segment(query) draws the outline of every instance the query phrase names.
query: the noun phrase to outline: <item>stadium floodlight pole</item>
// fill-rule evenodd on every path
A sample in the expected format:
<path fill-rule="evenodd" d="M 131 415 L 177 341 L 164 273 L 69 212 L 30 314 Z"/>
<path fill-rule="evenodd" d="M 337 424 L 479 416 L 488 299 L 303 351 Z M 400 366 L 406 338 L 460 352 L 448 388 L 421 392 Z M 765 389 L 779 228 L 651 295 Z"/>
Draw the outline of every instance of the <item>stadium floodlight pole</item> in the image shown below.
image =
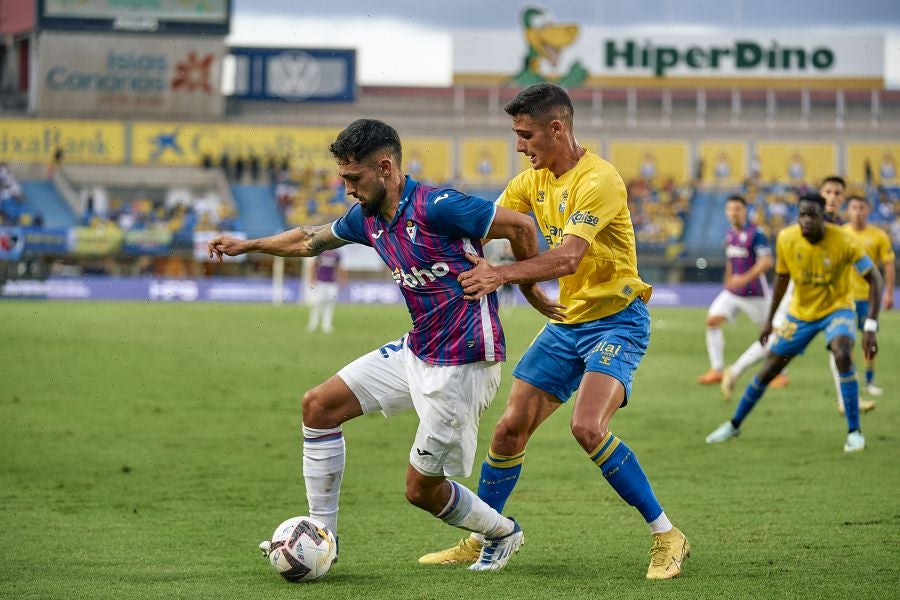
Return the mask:
<path fill-rule="evenodd" d="M 272 279 L 272 303 L 276 306 L 280 306 L 283 304 L 284 294 L 284 257 L 278 256 L 273 258 Z"/>

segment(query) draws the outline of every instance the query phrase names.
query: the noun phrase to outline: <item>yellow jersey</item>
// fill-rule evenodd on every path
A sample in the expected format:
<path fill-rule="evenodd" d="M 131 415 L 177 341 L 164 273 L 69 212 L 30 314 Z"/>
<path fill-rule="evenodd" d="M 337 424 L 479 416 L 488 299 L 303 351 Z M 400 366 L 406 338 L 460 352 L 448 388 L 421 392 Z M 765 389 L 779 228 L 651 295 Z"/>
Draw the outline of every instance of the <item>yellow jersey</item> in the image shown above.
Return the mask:
<path fill-rule="evenodd" d="M 890 239 L 885 231 L 877 226 L 868 225 L 861 231 L 856 231 L 849 222 L 842 227 L 862 245 L 866 253 L 871 259 L 876 267 L 880 267 L 887 263 L 894 262 L 895 256 Z M 869 296 L 869 283 L 854 270 L 850 272 L 852 294 L 855 300 L 867 300 Z"/>
<path fill-rule="evenodd" d="M 524 171 L 511 180 L 497 202 L 500 206 L 523 213 L 533 212 L 539 227 L 551 249 L 560 246 L 565 235 L 574 235 L 587 241 L 590 246 L 575 273 L 560 278 L 560 303 L 566 307 L 566 317 L 562 323 L 573 324 L 596 320 L 619 312 L 639 297 L 649 300 L 653 288 L 638 277 L 635 237 L 627 200 L 626 186 L 613 165 L 587 150 L 575 166 L 558 178 L 547 169 Z"/>
<path fill-rule="evenodd" d="M 788 310 L 789 314 L 802 321 L 816 321 L 840 309 L 853 309 L 853 302 L 850 286 L 849 270 L 865 273 L 871 265 L 862 245 L 837 225 L 826 223 L 824 238 L 814 245 L 804 238 L 798 224 L 786 227 L 778 234 L 776 244 L 776 273 L 789 275 L 795 284 L 793 296 Z"/>

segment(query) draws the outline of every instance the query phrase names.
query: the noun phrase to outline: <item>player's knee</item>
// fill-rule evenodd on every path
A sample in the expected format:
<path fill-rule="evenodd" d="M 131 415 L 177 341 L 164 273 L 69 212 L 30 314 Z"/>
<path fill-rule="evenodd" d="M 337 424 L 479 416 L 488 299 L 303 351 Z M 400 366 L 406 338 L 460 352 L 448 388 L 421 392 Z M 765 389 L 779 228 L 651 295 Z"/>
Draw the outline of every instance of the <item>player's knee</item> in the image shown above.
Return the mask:
<path fill-rule="evenodd" d="M 593 422 L 586 422 L 573 419 L 570 425 L 571 432 L 576 440 L 585 451 L 590 451 L 598 446 L 608 432 L 608 427 L 606 424 Z"/>
<path fill-rule="evenodd" d="M 494 431 L 491 445 L 491 449 L 496 453 L 507 456 L 512 456 L 524 450 L 528 440 L 528 433 L 527 428 L 520 423 L 504 417 L 497 424 Z"/>
<path fill-rule="evenodd" d="M 320 385 L 305 392 L 302 399 L 302 418 L 304 426 L 323 429 L 336 427 L 342 423 L 335 415 L 335 411 L 328 410 L 326 394 L 322 392 Z"/>
<path fill-rule="evenodd" d="M 848 349 L 838 348 L 833 351 L 835 362 L 839 372 L 847 372 L 852 366 L 852 354 Z"/>
<path fill-rule="evenodd" d="M 419 508 L 432 512 L 437 512 L 434 510 L 435 490 L 422 485 L 418 480 L 407 481 L 406 490 L 406 498 L 409 503 Z"/>
<path fill-rule="evenodd" d="M 707 315 L 706 320 L 706 324 L 707 328 L 713 329 L 721 327 L 725 323 L 725 318 L 721 316 L 717 315 Z"/>

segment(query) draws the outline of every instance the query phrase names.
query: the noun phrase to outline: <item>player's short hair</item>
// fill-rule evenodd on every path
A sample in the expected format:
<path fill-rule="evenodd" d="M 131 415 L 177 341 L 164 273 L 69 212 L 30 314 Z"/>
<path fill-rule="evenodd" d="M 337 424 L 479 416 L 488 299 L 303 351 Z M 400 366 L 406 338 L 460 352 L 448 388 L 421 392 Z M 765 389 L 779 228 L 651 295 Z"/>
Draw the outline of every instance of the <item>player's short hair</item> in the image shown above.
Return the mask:
<path fill-rule="evenodd" d="M 866 197 L 856 194 L 852 194 L 854 195 L 850 195 L 847 199 L 847 204 L 848 204 L 853 201 L 858 201 L 868 205 L 869 203 L 868 199 Z"/>
<path fill-rule="evenodd" d="M 736 194 L 732 194 L 734 195 L 731 195 L 727 198 L 726 203 L 729 202 L 738 202 L 745 206 L 746 208 L 747 203 L 745 198 L 743 196 Z"/>
<path fill-rule="evenodd" d="M 822 209 L 824 211 L 826 204 L 824 197 L 817 193 L 806 193 L 799 198 L 798 206 L 800 202 L 810 202 L 818 204 Z"/>
<path fill-rule="evenodd" d="M 362 162 L 378 151 L 386 151 L 394 157 L 399 168 L 402 161 L 402 147 L 400 138 L 395 129 L 389 125 L 381 121 L 373 119 L 358 119 L 346 127 L 329 147 L 329 151 L 338 162 L 343 163 L 354 161 Z"/>
<path fill-rule="evenodd" d="M 824 186 L 827 182 L 839 184 L 842 188 L 846 189 L 846 184 L 844 179 L 840 176 L 832 175 L 824 178 L 820 187 Z"/>
<path fill-rule="evenodd" d="M 574 110 L 571 99 L 563 88 L 555 84 L 546 82 L 533 85 L 519 92 L 504 108 L 505 112 L 512 117 L 519 115 L 527 115 L 538 121 L 550 121 L 557 118 L 571 126 L 574 115 Z"/>

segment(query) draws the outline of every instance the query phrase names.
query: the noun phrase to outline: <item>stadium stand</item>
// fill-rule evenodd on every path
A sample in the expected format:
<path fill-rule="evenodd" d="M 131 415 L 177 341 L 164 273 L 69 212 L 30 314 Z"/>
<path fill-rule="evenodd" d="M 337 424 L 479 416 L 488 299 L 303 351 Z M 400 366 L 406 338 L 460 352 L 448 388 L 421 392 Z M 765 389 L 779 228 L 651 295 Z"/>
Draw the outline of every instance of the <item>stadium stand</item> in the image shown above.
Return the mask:
<path fill-rule="evenodd" d="M 231 187 L 243 230 L 250 237 L 258 237 L 271 235 L 285 230 L 285 223 L 275 198 L 270 187 L 266 185 L 256 184 L 235 184 Z"/>

